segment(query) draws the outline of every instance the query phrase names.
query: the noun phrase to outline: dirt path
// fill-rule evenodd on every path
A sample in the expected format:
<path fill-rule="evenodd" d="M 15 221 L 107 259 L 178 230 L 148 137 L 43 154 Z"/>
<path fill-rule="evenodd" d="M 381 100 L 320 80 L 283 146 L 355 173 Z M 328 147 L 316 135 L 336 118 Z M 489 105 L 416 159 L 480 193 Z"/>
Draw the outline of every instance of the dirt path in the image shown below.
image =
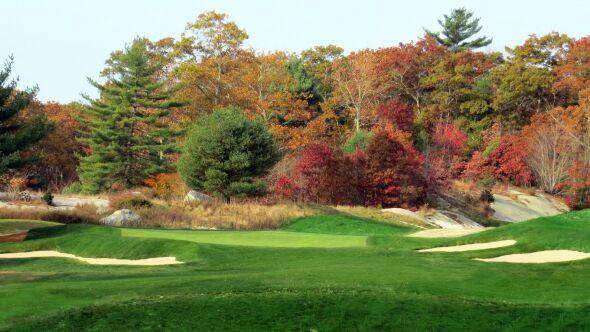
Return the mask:
<path fill-rule="evenodd" d="M 513 254 L 490 258 L 483 259 L 481 258 L 476 258 L 476 260 L 487 262 L 496 262 L 519 263 L 548 263 L 572 261 L 590 258 L 590 253 L 568 250 L 547 250 L 521 254 Z"/>
<path fill-rule="evenodd" d="M 81 257 L 56 251 L 32 251 L 34 252 L 10 253 L 0 254 L 0 259 L 38 258 L 49 258 L 53 257 L 62 258 L 69 258 L 81 261 L 94 265 L 119 265 L 142 266 L 151 266 L 166 265 L 183 264 L 183 262 L 177 261 L 175 257 L 161 257 L 144 259 L 134 260 L 123 259 L 105 258 L 91 258 Z"/>
<path fill-rule="evenodd" d="M 487 230 L 489 228 L 467 228 L 463 229 L 430 229 L 416 232 L 407 236 L 414 237 L 428 238 L 451 237 L 458 237 L 472 234 Z"/>
<path fill-rule="evenodd" d="M 426 249 L 419 250 L 419 252 L 458 252 L 479 250 L 499 248 L 509 246 L 516 244 L 516 240 L 503 240 L 499 241 L 490 242 L 482 243 L 478 243 L 462 245 L 442 247 L 438 247 Z"/>

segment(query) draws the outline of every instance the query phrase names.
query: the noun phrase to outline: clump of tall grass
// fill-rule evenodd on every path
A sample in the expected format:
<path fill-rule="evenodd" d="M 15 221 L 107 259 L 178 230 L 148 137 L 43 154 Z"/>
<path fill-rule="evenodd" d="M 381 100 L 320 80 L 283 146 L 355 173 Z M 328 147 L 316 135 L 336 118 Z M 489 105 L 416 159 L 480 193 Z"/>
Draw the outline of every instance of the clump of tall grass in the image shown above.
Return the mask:
<path fill-rule="evenodd" d="M 11 219 L 34 220 L 38 220 L 56 222 L 66 224 L 97 224 L 99 220 L 103 215 L 97 212 L 97 206 L 89 204 L 78 206 L 72 209 L 60 209 L 45 207 L 8 207 L 0 208 L 0 219 Z"/>
<path fill-rule="evenodd" d="M 142 217 L 141 227 L 188 228 L 199 229 L 203 228 L 208 229 L 264 230 L 277 229 L 283 224 L 291 220 L 320 213 L 316 207 L 286 203 L 271 205 L 266 205 L 254 203 L 225 203 L 214 201 L 191 206 L 182 207 L 176 206 L 155 206 L 151 208 L 138 209 L 136 212 Z"/>

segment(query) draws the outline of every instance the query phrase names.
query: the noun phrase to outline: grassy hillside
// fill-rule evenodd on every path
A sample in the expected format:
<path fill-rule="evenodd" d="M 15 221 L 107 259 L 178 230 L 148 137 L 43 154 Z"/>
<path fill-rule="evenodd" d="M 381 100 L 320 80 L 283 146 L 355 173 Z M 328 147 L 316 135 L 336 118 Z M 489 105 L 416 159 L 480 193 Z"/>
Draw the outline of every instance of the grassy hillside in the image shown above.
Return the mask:
<path fill-rule="evenodd" d="M 587 281 L 590 277 L 590 260 L 538 265 L 477 262 L 471 258 L 548 249 L 570 249 L 590 252 L 590 210 L 500 227 L 464 238 L 446 239 L 425 239 L 405 237 L 416 229 L 344 215 L 317 216 L 300 219 L 275 232 L 233 232 L 119 229 L 85 225 L 62 225 L 32 229 L 26 242 L 0 244 L 0 252 L 7 252 L 49 249 L 90 257 L 139 258 L 174 256 L 187 264 L 176 266 L 145 267 L 94 266 L 67 259 L 0 259 L 0 326 L 14 330 L 278 330 L 406 330 L 411 331 L 434 330 L 590 330 L 590 292 Z M 414 249 L 495 240 L 516 239 L 516 246 L 466 253 L 418 253 Z"/>

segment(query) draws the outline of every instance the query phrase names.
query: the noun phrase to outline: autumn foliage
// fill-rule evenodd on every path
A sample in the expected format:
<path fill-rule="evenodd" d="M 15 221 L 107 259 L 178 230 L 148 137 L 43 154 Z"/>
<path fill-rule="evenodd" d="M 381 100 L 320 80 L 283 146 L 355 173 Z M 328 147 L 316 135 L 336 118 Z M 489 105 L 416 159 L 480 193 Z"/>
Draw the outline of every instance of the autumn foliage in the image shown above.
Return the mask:
<path fill-rule="evenodd" d="M 407 134 L 392 128 L 387 128 L 377 132 L 373 140 L 366 151 L 367 156 L 366 169 L 368 196 L 367 200 L 370 205 L 389 207 L 399 206 L 406 207 L 414 207 L 425 203 L 427 184 L 421 173 L 423 159 L 411 144 Z"/>
<path fill-rule="evenodd" d="M 442 193 L 458 179 L 531 186 L 566 197 L 569 205 L 575 208 L 588 207 L 588 167 L 590 160 L 590 36 L 575 39 L 557 32 L 539 36 L 533 35 L 504 53 L 482 51 L 480 45 L 449 40 L 432 33 L 412 41 L 371 49 L 357 50 L 347 54 L 337 45 L 321 45 L 295 53 L 279 51 L 259 52 L 247 47 L 249 35 L 225 14 L 205 11 L 178 36 L 155 41 L 144 39 L 147 61 L 159 65 L 148 79 L 170 88 L 170 100 L 185 100 L 162 114 L 156 123 L 171 134 L 166 139 L 166 157 L 155 153 L 144 166 L 151 172 L 127 185 L 120 179 L 107 188 L 114 190 L 139 184 L 151 187 L 160 197 L 179 196 L 184 189 L 173 166 L 151 171 L 158 161 L 176 161 L 178 148 L 186 144 L 186 131 L 194 124 L 220 108 L 238 108 L 243 111 L 244 120 L 260 122 L 275 140 L 283 158 L 271 175 L 248 176 L 248 180 L 270 189 L 273 198 L 327 204 L 415 207 L 426 203 L 430 195 Z M 43 114 L 57 126 L 54 131 L 19 155 L 38 160 L 10 171 L 10 175 L 26 179 L 24 187 L 58 190 L 79 180 L 80 156 L 99 155 L 86 142 L 84 146 L 76 138 L 97 134 L 82 123 L 76 115 L 82 106 L 33 101 L 22 120 L 32 119 L 33 114 Z M 115 74 L 113 67 L 123 53 L 114 51 L 103 73 L 105 77 Z M 203 138 L 215 134 L 222 143 L 227 133 L 214 133 L 205 128 Z M 139 159 L 141 143 L 127 148 Z M 120 134 L 121 130 L 105 123 L 109 133 Z M 201 151 L 203 140 L 194 140 L 195 151 Z M 197 170 L 212 175 L 212 165 Z M 95 172 L 109 174 L 99 163 Z M 154 150 L 164 141 L 153 141 Z M 226 176 L 218 175 L 214 179 L 219 182 Z"/>
<path fill-rule="evenodd" d="M 524 186 L 533 184 L 535 180 L 534 174 L 526 162 L 528 150 L 527 144 L 522 137 L 510 135 L 500 137 L 498 142 L 492 143 L 491 149 L 483 152 L 489 152 L 487 155 L 479 151 L 474 153 L 472 158 L 467 164 L 464 172 L 464 176 L 479 180 L 488 175 L 492 176 L 499 181 Z"/>

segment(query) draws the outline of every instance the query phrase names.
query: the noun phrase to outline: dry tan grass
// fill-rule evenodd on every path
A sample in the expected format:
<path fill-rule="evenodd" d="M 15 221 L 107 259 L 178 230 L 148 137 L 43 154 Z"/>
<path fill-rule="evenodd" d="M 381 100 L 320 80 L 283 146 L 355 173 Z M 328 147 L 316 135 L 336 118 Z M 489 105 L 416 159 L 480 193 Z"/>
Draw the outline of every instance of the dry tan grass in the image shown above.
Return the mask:
<path fill-rule="evenodd" d="M 394 214 L 389 212 L 382 212 L 381 209 L 368 207 L 356 206 L 337 206 L 335 209 L 338 211 L 359 217 L 373 219 L 381 221 L 387 223 L 410 226 L 414 226 L 420 228 L 430 228 L 431 226 L 419 220 L 409 217 L 401 215 Z"/>
<path fill-rule="evenodd" d="M 86 224 L 98 223 L 98 220 L 103 216 L 97 212 L 97 208 L 93 205 L 82 205 L 68 210 L 45 207 L 10 207 L 0 208 L 0 219 L 12 219 L 33 220 L 37 220 L 57 222 L 67 224 L 75 224 L 88 223 Z"/>
<path fill-rule="evenodd" d="M 214 202 L 188 207 L 155 205 L 151 208 L 138 209 L 137 211 L 143 218 L 142 227 L 189 228 L 197 229 L 201 228 L 216 229 L 257 230 L 268 229 L 276 229 L 286 222 L 298 218 L 319 214 L 321 209 L 313 206 L 290 204 L 263 205 L 254 203 L 224 203 Z"/>

